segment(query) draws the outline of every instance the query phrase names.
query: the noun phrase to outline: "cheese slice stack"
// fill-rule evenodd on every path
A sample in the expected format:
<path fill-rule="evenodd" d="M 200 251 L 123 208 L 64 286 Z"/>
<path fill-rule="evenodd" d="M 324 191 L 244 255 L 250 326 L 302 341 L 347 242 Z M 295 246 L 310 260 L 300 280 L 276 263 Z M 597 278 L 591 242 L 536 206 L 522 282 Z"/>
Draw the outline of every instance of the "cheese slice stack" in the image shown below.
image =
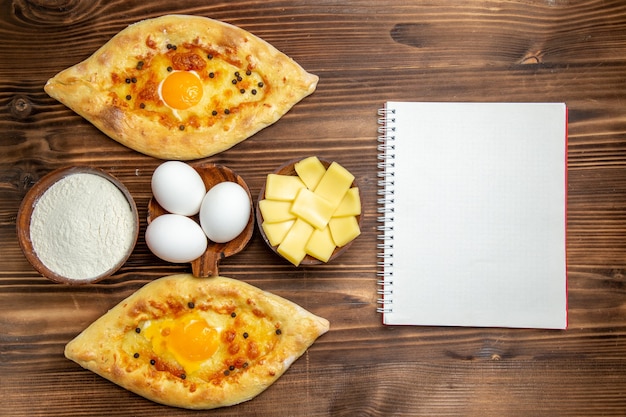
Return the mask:
<path fill-rule="evenodd" d="M 259 208 L 263 218 L 262 228 L 270 244 L 277 247 L 277 252 L 297 267 L 307 254 L 324 262 L 328 262 L 336 247 L 343 247 L 361 234 L 357 216 L 361 215 L 361 205 L 358 187 L 353 187 L 354 176 L 337 162 L 332 162 L 327 169 L 318 158 L 314 156 L 298 161 L 294 167 L 298 176 L 274 174 L 268 174 L 265 190 L 265 198 L 259 202 Z"/>

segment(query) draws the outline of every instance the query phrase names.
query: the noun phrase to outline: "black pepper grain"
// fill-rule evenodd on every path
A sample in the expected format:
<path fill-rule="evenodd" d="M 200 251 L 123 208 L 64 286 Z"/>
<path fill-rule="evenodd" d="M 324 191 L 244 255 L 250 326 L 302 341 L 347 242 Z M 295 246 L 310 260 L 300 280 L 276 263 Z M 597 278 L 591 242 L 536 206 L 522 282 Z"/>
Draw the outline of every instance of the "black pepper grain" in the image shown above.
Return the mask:
<path fill-rule="evenodd" d="M 275 331 L 276 335 L 281 335 L 282 332 L 281 329 L 278 329 Z"/>
<path fill-rule="evenodd" d="M 232 82 L 232 84 L 237 84 L 237 79 L 234 79 L 230 82 Z"/>
<path fill-rule="evenodd" d="M 137 82 L 137 78 L 133 77 L 132 76 L 131 81 L 132 83 L 136 83 Z"/>
<path fill-rule="evenodd" d="M 135 327 L 135 332 L 138 333 L 142 332 L 141 331 L 141 330 L 138 326 L 136 329 Z"/>
<path fill-rule="evenodd" d="M 257 94 L 257 90 L 256 89 L 252 89 L 251 92 L 252 95 L 256 95 Z"/>
<path fill-rule="evenodd" d="M 136 68 L 139 70 L 141 70 L 142 69 L 144 65 L 144 61 L 139 61 L 137 64 Z"/>
<path fill-rule="evenodd" d="M 155 365 L 156 363 L 157 362 L 153 359 L 151 359 L 150 362 L 151 365 Z"/>
<path fill-rule="evenodd" d="M 213 110 L 212 113 L 213 116 L 215 116 L 219 113 L 215 110 Z"/>
<path fill-rule="evenodd" d="M 193 309 L 195 306 L 196 305 L 192 302 L 188 302 L 188 304 L 187 304 L 190 309 Z"/>
<path fill-rule="evenodd" d="M 125 99 L 126 97 L 126 100 L 131 100 L 132 96 L 131 98 L 131 95 L 126 95 Z"/>
<path fill-rule="evenodd" d="M 214 78 L 215 76 L 214 72 L 210 72 L 209 74 L 209 78 Z"/>
<path fill-rule="evenodd" d="M 243 94 L 245 93 L 245 89 L 241 88 L 243 89 L 240 89 L 240 93 Z"/>
<path fill-rule="evenodd" d="M 140 354 L 139 356 L 139 353 L 134 353 L 133 357 L 135 358 L 139 358 Z"/>
<path fill-rule="evenodd" d="M 222 373 L 226 376 L 230 375 L 230 371 L 228 370 L 226 370 Z"/>
<path fill-rule="evenodd" d="M 231 317 L 234 317 L 232 318 L 236 317 L 237 314 L 234 312 L 232 312 L 231 315 Z"/>
<path fill-rule="evenodd" d="M 131 79 L 130 78 L 126 78 L 125 81 L 128 85 L 129 84 L 131 83 Z"/>
<path fill-rule="evenodd" d="M 212 60 L 213 59 L 213 55 L 212 54 L 208 54 L 207 57 L 207 59 Z"/>
<path fill-rule="evenodd" d="M 264 83 L 262 82 L 260 82 L 257 84 L 259 88 L 262 88 L 264 85 Z"/>
<path fill-rule="evenodd" d="M 225 109 L 224 112 L 224 113 L 228 115 L 229 113 L 230 115 L 230 110 L 229 109 Z"/>
<path fill-rule="evenodd" d="M 244 369 L 248 367 L 248 363 L 246 362 L 244 362 L 242 366 L 243 369 L 244 367 Z"/>
<path fill-rule="evenodd" d="M 180 125 L 179 128 L 179 130 L 183 131 L 184 129 L 185 131 L 185 126 L 184 125 Z"/>
<path fill-rule="evenodd" d="M 250 76 L 252 74 L 251 70 L 247 70 L 246 73 L 247 76 Z"/>
<path fill-rule="evenodd" d="M 140 107 L 141 109 L 145 109 L 146 106 L 145 103 L 140 103 Z"/>
<path fill-rule="evenodd" d="M 174 69 L 170 66 L 169 66 L 166 68 L 168 72 L 170 72 Z"/>
<path fill-rule="evenodd" d="M 180 375 L 180 378 L 184 380 L 186 379 L 186 373 L 185 375 L 184 373 Z"/>
<path fill-rule="evenodd" d="M 229 365 L 229 370 L 232 371 L 236 370 L 235 369 L 235 366 L 231 365 L 230 367 Z"/>
<path fill-rule="evenodd" d="M 244 332 L 243 335 L 244 339 L 247 339 L 249 336 L 250 335 L 246 332 Z"/>

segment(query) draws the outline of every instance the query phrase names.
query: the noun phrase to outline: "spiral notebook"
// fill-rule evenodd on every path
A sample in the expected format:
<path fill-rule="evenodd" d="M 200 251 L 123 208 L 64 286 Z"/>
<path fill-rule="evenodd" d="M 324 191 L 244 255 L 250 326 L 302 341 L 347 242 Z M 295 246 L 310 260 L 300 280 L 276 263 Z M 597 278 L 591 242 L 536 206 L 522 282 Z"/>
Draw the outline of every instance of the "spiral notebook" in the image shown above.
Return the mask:
<path fill-rule="evenodd" d="M 567 327 L 566 228 L 567 154 L 567 109 L 564 103 L 448 103 L 388 102 L 379 112 L 379 272 L 379 310 L 386 325 L 424 325 L 563 329 Z"/>

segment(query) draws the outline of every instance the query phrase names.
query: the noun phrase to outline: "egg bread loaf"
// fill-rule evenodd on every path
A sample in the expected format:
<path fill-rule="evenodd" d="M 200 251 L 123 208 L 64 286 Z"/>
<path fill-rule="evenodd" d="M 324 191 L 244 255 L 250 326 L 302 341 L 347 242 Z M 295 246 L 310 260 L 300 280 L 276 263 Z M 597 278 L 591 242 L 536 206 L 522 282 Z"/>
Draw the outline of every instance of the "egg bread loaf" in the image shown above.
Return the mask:
<path fill-rule="evenodd" d="M 156 402 L 172 406 L 193 409 L 208 409 L 232 405 L 252 399 L 274 383 L 306 350 L 318 337 L 328 331 L 330 322 L 311 313 L 290 301 L 240 281 L 224 277 L 198 278 L 185 274 L 164 277 L 151 282 L 121 302 L 88 327 L 66 346 L 64 355 L 82 366 L 139 395 Z"/>
<path fill-rule="evenodd" d="M 87 59 L 61 72 L 49 80 L 44 88 L 47 93 L 82 116 L 111 138 L 139 152 L 163 159 L 188 160 L 206 157 L 228 149 L 278 120 L 298 102 L 315 90 L 319 77 L 307 72 L 294 61 L 263 40 L 240 28 L 205 17 L 184 15 L 168 15 L 135 23 L 122 30 Z"/>

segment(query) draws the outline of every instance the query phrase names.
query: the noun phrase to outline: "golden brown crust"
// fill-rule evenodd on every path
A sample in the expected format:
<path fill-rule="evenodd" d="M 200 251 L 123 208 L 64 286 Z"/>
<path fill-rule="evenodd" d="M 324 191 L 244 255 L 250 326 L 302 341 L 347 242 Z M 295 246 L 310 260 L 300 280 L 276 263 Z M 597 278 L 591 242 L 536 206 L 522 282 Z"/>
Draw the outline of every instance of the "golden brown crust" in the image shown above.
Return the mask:
<path fill-rule="evenodd" d="M 222 22 L 198 16 L 168 15 L 139 22 L 124 29 L 86 60 L 61 72 L 47 82 L 45 90 L 49 95 L 66 105 L 88 120 L 110 137 L 129 147 L 145 154 L 164 159 L 190 160 L 209 156 L 231 147 L 278 120 L 294 105 L 315 90 L 318 77 L 303 70 L 298 64 L 266 42 L 242 29 Z M 192 70 L 201 77 L 205 93 L 202 102 L 188 110 L 174 112 L 160 100 L 158 86 L 169 70 Z M 240 77 L 239 83 L 230 83 Z"/>
<path fill-rule="evenodd" d="M 172 406 L 194 409 L 207 409 L 232 405 L 251 399 L 271 385 L 321 335 L 328 331 L 328 321 L 287 300 L 237 280 L 221 277 L 199 278 L 185 274 L 166 277 L 153 281 L 120 303 L 86 329 L 66 346 L 65 354 L 67 358 L 127 389 L 153 401 Z M 169 352 L 155 352 L 159 346 L 149 339 L 149 333 L 155 338 L 171 330 L 162 324 L 174 320 L 183 321 L 191 315 L 204 317 L 212 328 L 218 329 L 219 347 L 214 355 L 196 367 L 185 367 L 172 358 Z"/>

